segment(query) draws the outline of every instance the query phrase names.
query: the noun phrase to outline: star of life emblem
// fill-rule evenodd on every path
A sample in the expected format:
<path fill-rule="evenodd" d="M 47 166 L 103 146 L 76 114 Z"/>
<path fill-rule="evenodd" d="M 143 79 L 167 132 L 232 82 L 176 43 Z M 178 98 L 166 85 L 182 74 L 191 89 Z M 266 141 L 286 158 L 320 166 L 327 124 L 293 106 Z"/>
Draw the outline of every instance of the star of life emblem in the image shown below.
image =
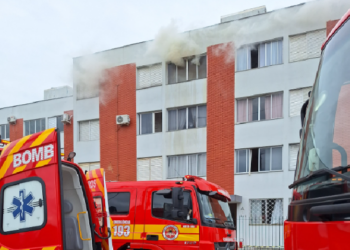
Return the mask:
<path fill-rule="evenodd" d="M 15 207 L 11 207 L 13 217 L 14 217 L 15 220 L 18 216 L 20 218 L 20 222 L 25 222 L 26 220 L 26 214 L 32 216 L 34 210 L 34 206 L 35 206 L 33 203 L 34 197 L 31 191 L 26 197 L 26 191 L 27 190 L 23 189 L 19 191 L 19 198 L 14 196 L 13 199 L 12 204 Z"/>
<path fill-rule="evenodd" d="M 169 225 L 165 227 L 164 226 L 163 233 L 163 237 L 167 240 L 175 240 L 178 236 L 178 234 L 179 232 L 177 227 L 173 225 Z"/>

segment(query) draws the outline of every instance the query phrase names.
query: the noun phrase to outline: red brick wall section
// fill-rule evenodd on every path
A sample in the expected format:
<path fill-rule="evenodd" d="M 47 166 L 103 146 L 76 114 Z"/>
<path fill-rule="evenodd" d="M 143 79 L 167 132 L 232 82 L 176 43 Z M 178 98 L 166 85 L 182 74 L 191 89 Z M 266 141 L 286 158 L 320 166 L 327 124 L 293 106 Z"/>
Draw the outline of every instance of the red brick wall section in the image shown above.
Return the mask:
<path fill-rule="evenodd" d="M 99 105 L 100 121 L 100 166 L 106 170 L 106 181 L 136 181 L 137 158 L 136 147 L 136 64 L 128 64 L 112 68 L 106 71 L 106 77 L 104 82 L 100 86 L 100 101 Z M 130 126 L 120 126 L 116 124 L 116 115 L 130 115 Z"/>
<path fill-rule="evenodd" d="M 73 126 L 73 118 L 74 120 L 73 114 L 73 110 L 68 111 L 63 112 L 71 116 L 71 124 L 64 124 L 64 159 L 67 159 L 69 153 L 73 151 L 74 151 L 74 140 L 73 135 L 74 131 Z M 74 163 L 74 158 L 73 161 Z"/>
<path fill-rule="evenodd" d="M 207 86 L 207 180 L 217 184 L 227 190 L 230 194 L 234 194 L 234 123 L 235 97 L 234 93 L 235 87 L 235 64 L 233 55 L 234 51 L 233 44 L 221 44 L 208 47 L 207 52 L 208 67 Z"/>
<path fill-rule="evenodd" d="M 23 137 L 24 136 L 23 131 L 23 119 L 17 119 L 16 122 L 16 124 L 9 124 L 10 132 L 10 141 L 14 141 Z"/>
<path fill-rule="evenodd" d="M 327 36 L 331 33 L 332 30 L 339 20 L 330 20 L 332 21 L 328 21 L 326 24 L 326 28 Z"/>

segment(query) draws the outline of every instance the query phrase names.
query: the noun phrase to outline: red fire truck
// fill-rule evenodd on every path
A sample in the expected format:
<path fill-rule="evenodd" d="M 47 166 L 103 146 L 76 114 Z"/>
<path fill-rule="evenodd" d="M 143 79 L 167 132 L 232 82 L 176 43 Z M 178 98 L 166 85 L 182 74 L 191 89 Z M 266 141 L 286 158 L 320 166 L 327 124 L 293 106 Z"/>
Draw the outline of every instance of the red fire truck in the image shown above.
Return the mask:
<path fill-rule="evenodd" d="M 112 236 L 109 240 L 110 249 L 152 249 L 156 250 L 165 249 L 212 249 L 225 250 L 236 249 L 236 235 L 233 221 L 229 207 L 227 202 L 231 199 L 229 193 L 217 185 L 195 176 L 185 176 L 184 181 L 156 181 L 122 182 L 105 182 L 103 169 L 89 171 L 86 176 L 97 206 L 101 226 L 109 222 L 108 226 L 112 232 Z M 107 188 L 107 200 L 104 195 Z M 106 246 L 107 241 L 101 244 Z"/>
<path fill-rule="evenodd" d="M 350 234 L 350 111 L 350 9 L 346 14 L 337 24 L 322 47 L 322 56 L 310 100 L 303 105 L 301 112 L 302 129 L 300 146 L 294 183 L 289 186 L 293 191 L 293 199 L 289 207 L 288 218 L 285 222 L 285 250 L 350 249 L 347 238 Z"/>
<path fill-rule="evenodd" d="M 0 250 L 31 249 L 35 250 L 42 249 L 49 250 L 72 249 L 76 250 L 89 249 L 101 249 L 101 243 L 103 236 L 100 232 L 106 232 L 100 228 L 91 192 L 84 174 L 79 166 L 69 161 L 61 161 L 59 139 L 59 133 L 54 129 L 49 129 L 42 132 L 24 137 L 9 144 L 2 149 L 0 160 L 0 205 L 1 209 L 0 220 Z"/>

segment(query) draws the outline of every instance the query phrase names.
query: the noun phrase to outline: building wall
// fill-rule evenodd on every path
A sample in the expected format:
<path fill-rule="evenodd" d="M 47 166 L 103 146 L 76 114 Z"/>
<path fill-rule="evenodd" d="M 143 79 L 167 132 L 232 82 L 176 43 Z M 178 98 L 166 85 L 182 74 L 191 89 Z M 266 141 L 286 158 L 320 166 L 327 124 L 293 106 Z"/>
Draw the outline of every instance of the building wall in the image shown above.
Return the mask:
<path fill-rule="evenodd" d="M 64 113 L 70 115 L 71 117 L 71 124 L 64 124 L 64 141 L 60 143 L 64 144 L 64 159 L 67 159 L 69 153 L 74 151 L 74 139 L 73 141 L 74 134 L 73 136 L 74 131 L 73 126 L 74 128 L 74 114 L 73 110 L 68 110 L 70 111 L 64 111 Z M 72 161 L 74 162 L 74 158 Z"/>

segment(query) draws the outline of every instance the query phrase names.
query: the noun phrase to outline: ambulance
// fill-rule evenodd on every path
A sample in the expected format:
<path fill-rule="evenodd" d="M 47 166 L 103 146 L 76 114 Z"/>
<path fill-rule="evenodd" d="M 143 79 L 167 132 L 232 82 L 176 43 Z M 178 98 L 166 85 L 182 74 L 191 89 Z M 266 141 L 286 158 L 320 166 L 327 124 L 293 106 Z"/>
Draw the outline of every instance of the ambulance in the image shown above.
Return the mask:
<path fill-rule="evenodd" d="M 1 150 L 0 161 L 0 250 L 11 250 L 24 249 L 37 250 L 41 249 L 46 250 L 80 250 L 84 249 L 95 250 L 102 249 L 102 240 L 108 237 L 108 231 L 101 229 L 90 189 L 84 174 L 79 166 L 69 161 L 61 160 L 60 151 L 59 131 L 53 128 L 35 134 L 29 135 L 8 144 Z"/>
<path fill-rule="evenodd" d="M 111 237 L 108 241 L 109 249 L 150 249 L 154 250 L 167 249 L 202 249 L 229 250 L 237 248 L 235 227 L 228 203 L 230 196 L 227 191 L 215 184 L 198 177 L 189 175 L 185 176 L 183 181 L 148 181 L 126 182 L 105 182 L 103 169 L 98 169 L 85 173 L 96 204 L 101 228 L 106 224 L 111 230 Z M 103 247 L 107 245 L 107 240 L 103 243 Z"/>

